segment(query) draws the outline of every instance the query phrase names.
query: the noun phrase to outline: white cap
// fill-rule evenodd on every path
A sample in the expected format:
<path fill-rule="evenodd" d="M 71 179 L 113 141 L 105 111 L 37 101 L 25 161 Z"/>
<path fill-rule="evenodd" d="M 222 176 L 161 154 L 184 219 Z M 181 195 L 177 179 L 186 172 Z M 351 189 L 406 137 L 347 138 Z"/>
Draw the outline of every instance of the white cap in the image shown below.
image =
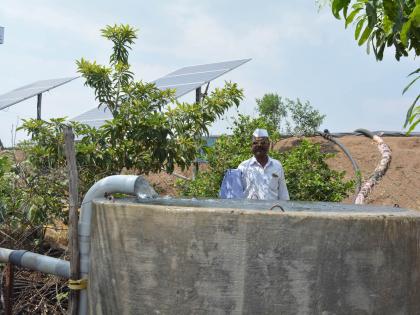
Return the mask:
<path fill-rule="evenodd" d="M 269 137 L 268 133 L 266 129 L 258 129 L 258 128 L 254 131 L 253 136 L 254 138 L 267 137 L 267 138 Z"/>

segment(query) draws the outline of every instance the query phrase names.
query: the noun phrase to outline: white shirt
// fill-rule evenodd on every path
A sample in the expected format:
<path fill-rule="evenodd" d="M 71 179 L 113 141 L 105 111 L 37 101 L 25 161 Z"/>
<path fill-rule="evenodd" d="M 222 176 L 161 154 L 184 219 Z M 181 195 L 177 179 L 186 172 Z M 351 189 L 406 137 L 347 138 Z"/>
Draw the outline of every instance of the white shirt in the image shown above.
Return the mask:
<path fill-rule="evenodd" d="M 273 200 L 290 200 L 285 180 L 283 167 L 279 161 L 268 157 L 268 162 L 263 168 L 254 156 L 252 158 L 241 163 L 238 168 L 242 173 L 242 182 L 244 189 L 244 197 L 250 199 Z"/>

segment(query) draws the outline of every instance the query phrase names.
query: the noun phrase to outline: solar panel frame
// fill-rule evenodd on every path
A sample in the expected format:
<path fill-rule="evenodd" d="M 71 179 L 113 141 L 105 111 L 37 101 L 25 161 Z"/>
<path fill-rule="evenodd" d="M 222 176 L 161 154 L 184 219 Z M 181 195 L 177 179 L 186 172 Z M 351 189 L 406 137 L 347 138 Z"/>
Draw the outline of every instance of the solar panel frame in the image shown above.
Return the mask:
<path fill-rule="evenodd" d="M 235 60 L 231 61 L 227 61 L 215 63 L 198 65 L 193 66 L 189 66 L 181 68 L 172 72 L 165 76 L 183 75 L 191 73 L 203 72 L 215 70 L 226 69 L 228 72 L 251 60 L 250 58 L 247 59 Z"/>
<path fill-rule="evenodd" d="M 109 119 L 110 121 L 113 117 L 112 113 L 110 112 L 108 108 L 101 108 L 95 107 L 86 112 L 79 115 L 69 120 L 74 121 L 81 122 L 89 125 L 95 127 L 99 126 Z"/>
<path fill-rule="evenodd" d="M 11 91 L 4 94 L 0 95 L 0 110 L 2 110 L 16 104 L 35 96 L 43 93 L 60 86 L 69 82 L 79 77 L 65 77 L 67 78 L 50 79 L 37 81 L 33 83 L 23 86 Z"/>
<path fill-rule="evenodd" d="M 216 79 L 226 73 L 233 70 L 252 59 L 240 59 L 242 60 L 237 60 L 214 63 L 183 67 L 164 76 L 156 80 L 152 81 L 158 89 L 175 89 L 175 93 L 174 97 L 178 98 Z M 96 127 L 101 122 L 112 119 L 112 114 L 99 108 L 96 107 L 69 120 L 88 124 Z"/>
<path fill-rule="evenodd" d="M 249 57 L 248 59 L 244 59 L 214 63 L 183 67 L 164 76 L 152 82 L 159 88 L 165 87 L 165 89 L 174 88 L 176 89 L 175 94 L 175 98 L 178 98 L 210 82 L 216 79 L 226 73 L 232 70 L 251 60 Z M 191 80 L 196 80 L 190 83 L 179 83 L 187 76 L 192 77 Z M 168 80 L 172 79 L 176 83 L 169 84 Z"/>

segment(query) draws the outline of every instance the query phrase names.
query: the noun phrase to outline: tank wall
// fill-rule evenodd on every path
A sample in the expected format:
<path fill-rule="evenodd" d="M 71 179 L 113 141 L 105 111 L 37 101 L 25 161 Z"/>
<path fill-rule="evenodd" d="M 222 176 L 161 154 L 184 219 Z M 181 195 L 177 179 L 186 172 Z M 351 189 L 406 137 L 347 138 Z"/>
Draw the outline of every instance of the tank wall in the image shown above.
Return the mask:
<path fill-rule="evenodd" d="M 249 211 L 222 209 L 210 209 L 123 203 L 95 202 L 92 220 L 91 264 L 89 279 L 89 306 L 91 314 L 416 314 L 420 308 L 420 234 L 420 221 L 418 216 L 350 215 Z"/>

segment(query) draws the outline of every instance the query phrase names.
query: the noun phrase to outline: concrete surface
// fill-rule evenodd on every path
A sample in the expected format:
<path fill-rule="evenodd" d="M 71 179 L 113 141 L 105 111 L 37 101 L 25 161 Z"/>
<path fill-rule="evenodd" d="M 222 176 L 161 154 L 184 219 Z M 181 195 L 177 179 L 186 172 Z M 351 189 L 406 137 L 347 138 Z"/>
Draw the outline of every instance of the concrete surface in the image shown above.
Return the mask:
<path fill-rule="evenodd" d="M 91 314 L 357 314 L 420 314 L 420 216 L 413 211 L 356 207 L 354 211 L 339 211 L 340 206 L 336 204 L 333 211 L 324 211 L 315 203 L 313 212 L 308 204 L 299 211 L 299 205 L 289 212 L 285 203 L 286 212 L 257 210 L 267 208 L 265 203 L 253 203 L 240 209 L 240 202 L 226 204 L 234 207 L 225 209 L 199 206 L 188 206 L 188 202 L 178 203 L 172 200 L 170 205 L 98 200 L 94 202 L 92 223 L 91 266 L 88 293 Z"/>

